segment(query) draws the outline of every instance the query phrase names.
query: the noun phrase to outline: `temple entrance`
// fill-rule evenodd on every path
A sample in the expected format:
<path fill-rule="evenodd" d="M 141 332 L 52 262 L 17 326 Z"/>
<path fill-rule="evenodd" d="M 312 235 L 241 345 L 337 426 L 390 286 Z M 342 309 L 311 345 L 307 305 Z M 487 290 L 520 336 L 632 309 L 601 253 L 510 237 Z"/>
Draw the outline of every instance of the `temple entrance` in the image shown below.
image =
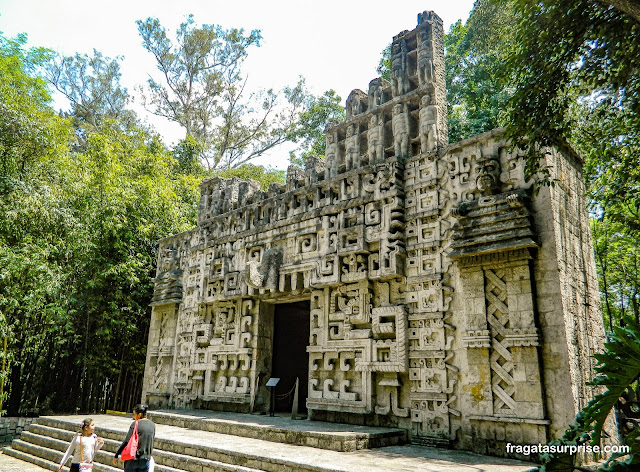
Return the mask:
<path fill-rule="evenodd" d="M 308 391 L 309 359 L 306 349 L 309 343 L 310 331 L 310 301 L 305 301 L 276 305 L 274 315 L 274 327 L 272 365 L 272 377 L 280 378 L 276 391 L 275 412 L 290 412 L 292 408 L 296 378 L 300 378 L 298 397 L 298 412 L 306 412 L 306 400 Z"/>

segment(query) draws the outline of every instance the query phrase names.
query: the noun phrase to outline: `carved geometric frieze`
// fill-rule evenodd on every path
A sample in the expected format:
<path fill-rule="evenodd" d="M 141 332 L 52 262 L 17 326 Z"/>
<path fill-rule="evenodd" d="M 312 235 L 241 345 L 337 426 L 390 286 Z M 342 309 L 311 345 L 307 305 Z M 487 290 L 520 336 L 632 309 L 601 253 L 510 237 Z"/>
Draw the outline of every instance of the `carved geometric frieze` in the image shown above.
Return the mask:
<path fill-rule="evenodd" d="M 405 317 L 405 309 L 401 306 L 385 306 L 381 307 L 376 307 L 372 309 L 372 332 L 375 339 L 395 338 L 397 334 L 396 325 L 397 327 L 397 317 Z"/>
<path fill-rule="evenodd" d="M 431 276 L 442 273 L 443 269 L 442 262 L 442 249 L 431 245 L 420 247 L 414 245 L 409 248 L 407 262 L 407 276 L 412 279 L 417 276 Z"/>
<path fill-rule="evenodd" d="M 362 353 L 358 350 L 344 346 L 343 348 L 332 351 L 325 351 L 308 348 L 309 352 L 309 380 L 307 406 L 322 409 L 337 409 L 341 411 L 366 412 L 370 410 L 371 374 L 366 372 L 357 372 L 354 368 L 355 361 Z"/>
<path fill-rule="evenodd" d="M 411 395 L 410 417 L 412 424 L 412 442 L 427 445 L 448 445 L 450 441 L 455 436 L 451 427 L 451 415 L 459 417 L 461 413 L 450 406 L 456 400 L 455 396 L 450 396 L 440 393 L 429 393 L 415 394 Z"/>
<path fill-rule="evenodd" d="M 504 330 L 504 338 L 501 343 L 506 347 L 536 347 L 541 345 L 537 328 L 525 328 L 521 329 L 515 328 L 515 329 Z"/>
<path fill-rule="evenodd" d="M 161 273 L 153 280 L 155 284 L 154 289 L 154 293 L 150 305 L 153 306 L 170 303 L 178 304 L 182 302 L 183 296 L 183 290 L 181 278 L 182 276 L 182 271 L 178 268 Z"/>
<path fill-rule="evenodd" d="M 448 288 L 442 284 L 439 275 L 437 278 L 429 277 L 418 277 L 408 278 L 408 290 L 406 293 L 406 302 L 409 306 L 413 306 L 413 312 L 441 312 L 447 310 L 451 297 L 447 294 Z"/>
<path fill-rule="evenodd" d="M 342 255 L 344 254 L 368 252 L 368 245 L 366 245 L 364 235 L 365 229 L 364 224 L 339 230 L 337 234 L 338 242 L 338 254 Z"/>
<path fill-rule="evenodd" d="M 341 281 L 344 283 L 350 283 L 362 280 L 367 280 L 368 276 L 367 265 L 367 257 L 361 254 L 352 253 L 347 256 L 341 257 L 342 261 L 342 270 Z"/>
<path fill-rule="evenodd" d="M 491 338 L 489 330 L 468 330 L 463 338 L 463 346 L 469 348 L 487 348 L 491 347 Z"/>
<path fill-rule="evenodd" d="M 379 332 L 373 335 L 385 339 L 367 340 L 367 345 L 363 352 L 363 357 L 356 359 L 355 370 L 360 371 L 385 372 L 407 372 L 408 366 L 408 347 L 406 314 L 403 307 L 384 307 L 374 313 L 378 320 L 375 329 Z M 392 335 L 392 327 L 391 323 L 395 324 L 395 335 L 393 339 L 387 338 Z M 383 321 L 393 319 L 393 321 Z"/>
<path fill-rule="evenodd" d="M 342 272 L 341 271 L 340 256 L 334 255 L 329 255 L 321 257 L 317 262 L 317 269 L 311 273 L 311 285 L 315 287 L 337 284 L 340 282 Z"/>

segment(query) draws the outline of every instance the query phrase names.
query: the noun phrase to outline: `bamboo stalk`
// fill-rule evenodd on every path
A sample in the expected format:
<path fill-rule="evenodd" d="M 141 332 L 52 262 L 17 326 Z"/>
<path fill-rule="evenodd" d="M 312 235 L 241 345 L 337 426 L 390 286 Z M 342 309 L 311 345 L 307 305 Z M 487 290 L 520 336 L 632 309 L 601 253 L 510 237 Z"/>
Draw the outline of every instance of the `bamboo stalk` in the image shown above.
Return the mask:
<path fill-rule="evenodd" d="M 4 340 L 3 355 L 2 368 L 0 376 L 0 416 L 2 416 L 3 398 L 4 390 L 4 386 L 5 380 L 4 380 L 6 368 L 7 343 L 7 338 L 5 335 Z"/>

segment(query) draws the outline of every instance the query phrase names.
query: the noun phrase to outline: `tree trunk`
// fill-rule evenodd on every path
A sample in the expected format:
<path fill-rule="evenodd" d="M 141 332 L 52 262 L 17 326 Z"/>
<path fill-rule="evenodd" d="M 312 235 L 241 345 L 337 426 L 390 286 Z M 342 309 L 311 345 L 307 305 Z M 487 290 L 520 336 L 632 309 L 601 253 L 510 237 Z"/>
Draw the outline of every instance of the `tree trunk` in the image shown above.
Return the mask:
<path fill-rule="evenodd" d="M 599 0 L 601 4 L 610 5 L 619 10 L 625 13 L 635 20 L 640 24 L 640 2 L 637 0 Z"/>
<path fill-rule="evenodd" d="M 10 392 L 6 408 L 7 412 L 7 416 L 19 416 L 20 410 L 22 387 L 20 380 L 21 380 L 21 365 L 15 365 L 10 368 L 9 383 Z"/>
<path fill-rule="evenodd" d="M 123 365 L 124 351 L 121 351 L 120 362 L 120 367 L 119 371 L 113 399 L 112 408 L 118 412 L 119 393 L 123 375 Z"/>

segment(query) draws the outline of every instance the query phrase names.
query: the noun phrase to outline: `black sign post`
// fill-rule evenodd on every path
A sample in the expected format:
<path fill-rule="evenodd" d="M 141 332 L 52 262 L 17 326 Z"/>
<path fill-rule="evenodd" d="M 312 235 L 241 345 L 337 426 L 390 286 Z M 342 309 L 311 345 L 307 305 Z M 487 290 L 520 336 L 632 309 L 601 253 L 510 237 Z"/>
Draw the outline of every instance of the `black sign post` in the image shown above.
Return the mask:
<path fill-rule="evenodd" d="M 277 385 L 280 379 L 278 378 L 271 378 L 267 381 L 266 386 L 270 388 L 270 416 L 272 417 L 276 415 L 274 415 L 275 405 L 275 388 Z"/>

